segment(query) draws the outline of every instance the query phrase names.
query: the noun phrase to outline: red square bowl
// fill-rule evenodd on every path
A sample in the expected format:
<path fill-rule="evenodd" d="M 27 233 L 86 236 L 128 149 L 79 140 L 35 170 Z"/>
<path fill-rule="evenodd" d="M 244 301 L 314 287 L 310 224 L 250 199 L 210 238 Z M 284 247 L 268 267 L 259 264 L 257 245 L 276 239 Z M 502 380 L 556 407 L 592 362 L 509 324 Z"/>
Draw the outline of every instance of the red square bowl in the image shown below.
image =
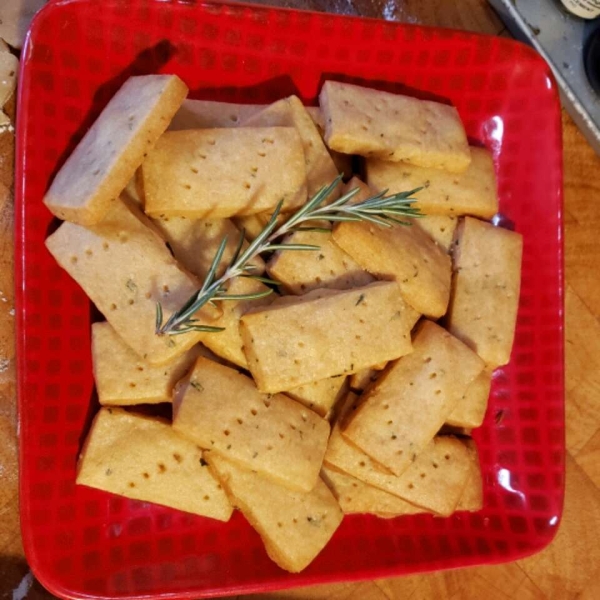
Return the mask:
<path fill-rule="evenodd" d="M 50 3 L 35 18 L 21 57 L 16 186 L 16 269 L 18 318 L 21 520 L 26 553 L 36 577 L 55 595 L 71 598 L 190 598 L 395 575 L 515 559 L 542 549 L 556 533 L 562 509 L 564 474 L 563 311 L 561 126 L 556 86 L 547 66 L 530 48 L 505 39 L 357 18 L 212 2 L 141 0 L 67 0 Z M 348 516 L 323 552 L 304 572 L 291 576 L 269 561 L 258 536 L 238 513 L 226 524 L 74 485 L 76 460 L 96 405 L 90 355 L 90 323 L 96 313 L 85 295 L 44 249 L 44 238 L 56 224 L 41 200 L 51 178 L 111 96 L 131 74 L 177 73 L 191 88 L 191 97 L 262 104 L 296 92 L 307 104 L 314 104 L 322 82 L 330 78 L 451 102 L 458 108 L 472 142 L 486 145 L 493 153 L 498 175 L 501 212 L 524 236 L 523 280 L 515 345 L 510 365 L 496 372 L 486 422 L 474 435 L 479 446 L 484 477 L 485 507 L 479 513 L 458 513 L 444 519 L 423 515 L 384 520 L 369 516 Z"/>

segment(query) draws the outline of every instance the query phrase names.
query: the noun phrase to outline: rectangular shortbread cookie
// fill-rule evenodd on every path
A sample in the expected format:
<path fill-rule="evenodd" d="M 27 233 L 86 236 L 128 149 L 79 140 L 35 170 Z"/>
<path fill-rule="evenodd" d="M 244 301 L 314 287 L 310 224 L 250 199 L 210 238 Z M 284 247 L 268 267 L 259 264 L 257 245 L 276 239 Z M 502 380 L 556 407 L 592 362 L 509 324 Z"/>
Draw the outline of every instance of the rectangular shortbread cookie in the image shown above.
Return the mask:
<path fill-rule="evenodd" d="M 143 218 L 134 213 L 121 201 L 115 203 L 101 224 L 88 229 L 73 223 L 65 222 L 46 239 L 46 246 L 58 263 L 78 283 L 123 340 L 139 355 L 153 364 L 161 364 L 171 361 L 201 340 L 206 333 L 192 332 L 174 336 L 156 336 L 155 331 L 156 309 L 157 302 L 161 302 L 164 320 L 182 306 L 199 287 L 199 281 L 180 267 L 167 248 L 163 240 L 143 222 Z M 195 315 L 199 322 L 210 325 L 220 314 L 220 310 L 205 306 Z"/>
<path fill-rule="evenodd" d="M 233 369 L 200 357 L 190 374 L 176 389 L 173 402 L 173 427 L 197 443 L 203 448 L 213 450 L 248 469 L 252 469 L 288 487 L 310 492 L 317 481 L 330 430 L 328 422 L 299 403 L 281 394 L 275 395 L 261 394 L 250 378 Z"/>
<path fill-rule="evenodd" d="M 231 128 L 173 131 L 163 134 L 142 165 L 142 172 L 146 202 L 145 209 L 150 216 L 161 218 L 175 216 L 202 219 L 215 219 L 260 213 L 276 207 L 283 200 L 283 210 L 295 209 L 306 201 L 306 174 L 303 148 L 298 132 L 293 127 L 274 127 L 270 128 Z"/>
<path fill-rule="evenodd" d="M 397 282 L 404 300 L 418 312 L 427 316 L 437 318 L 445 314 L 450 296 L 451 272 L 451 261 L 448 255 L 418 226 L 395 225 L 388 228 L 368 222 L 343 222 L 334 227 L 333 240 L 363 268 L 379 279 L 393 280 Z"/>
<path fill-rule="evenodd" d="M 102 408 L 96 416 L 82 450 L 77 469 L 77 483 L 134 499 L 151 502 L 223 521 L 229 521 L 233 509 L 219 483 L 202 459 L 202 451 L 192 442 L 181 436 L 165 421 L 131 413 L 119 408 Z"/>
<path fill-rule="evenodd" d="M 509 363 L 514 338 L 519 302 L 523 240 L 520 234 L 472 218 L 466 217 L 457 232 L 457 240 L 454 250 L 454 264 L 453 291 L 448 313 L 448 327 L 450 331 L 477 352 L 491 369 Z"/>
<path fill-rule="evenodd" d="M 99 222 L 107 213 L 113 203 L 119 196 L 159 137 L 163 133 L 187 94 L 188 88 L 176 75 L 147 75 L 129 78 L 112 98 L 78 145 L 58 172 L 44 198 L 44 203 L 59 218 L 83 225 L 91 225 Z"/>
<path fill-rule="evenodd" d="M 394 163 L 378 159 L 369 159 L 366 164 L 367 180 L 370 186 L 379 191 L 387 189 L 392 193 L 396 193 L 422 187 L 415 195 L 417 201 L 414 206 L 420 208 L 426 215 L 448 215 L 452 216 L 471 215 L 487 219 L 498 213 L 498 203 L 497 186 L 492 155 L 485 148 L 471 147 L 472 162 L 463 173 L 452 173 L 439 169 L 416 166 L 406 163 Z"/>
<path fill-rule="evenodd" d="M 405 161 L 420 166 L 444 169 L 454 172 L 462 172 L 467 168 L 471 160 L 466 134 L 457 111 L 454 107 L 439 103 L 333 81 L 325 81 L 320 94 L 320 104 L 325 120 L 325 141 L 330 148 L 340 152 L 384 159 L 390 161 Z"/>
<path fill-rule="evenodd" d="M 322 480 L 318 480 L 313 490 L 306 492 L 295 491 L 273 482 L 250 470 L 244 469 L 211 451 L 204 454 L 210 466 L 221 481 L 231 500 L 241 511 L 250 524 L 261 536 L 267 553 L 272 560 L 282 568 L 291 572 L 299 572 L 308 566 L 326 545 L 343 519 L 343 514 L 334 496 Z"/>
<path fill-rule="evenodd" d="M 204 352 L 209 352 L 198 344 L 172 361 L 163 365 L 156 366 L 143 359 L 124 342 L 108 322 L 97 322 L 92 325 L 92 350 L 94 377 L 100 404 L 118 406 L 171 402 L 171 396 L 174 386 L 194 363 L 197 357 Z"/>
<path fill-rule="evenodd" d="M 267 392 L 276 392 L 341 374 L 349 374 L 382 362 L 403 356 L 411 351 L 410 332 L 418 316 L 401 298 L 397 285 L 393 282 L 376 282 L 366 286 L 349 290 L 315 290 L 303 296 L 279 298 L 269 306 L 245 314 L 241 320 L 241 331 L 250 370 L 260 390 Z"/>
<path fill-rule="evenodd" d="M 413 352 L 403 357 L 385 370 L 382 375 L 363 395 L 360 405 L 348 418 L 343 434 L 351 442 L 399 476 L 410 466 L 414 456 L 419 454 L 437 433 L 470 384 L 482 370 L 484 365 L 480 358 L 465 345 L 439 326 L 429 321 L 423 321 L 413 340 Z"/>

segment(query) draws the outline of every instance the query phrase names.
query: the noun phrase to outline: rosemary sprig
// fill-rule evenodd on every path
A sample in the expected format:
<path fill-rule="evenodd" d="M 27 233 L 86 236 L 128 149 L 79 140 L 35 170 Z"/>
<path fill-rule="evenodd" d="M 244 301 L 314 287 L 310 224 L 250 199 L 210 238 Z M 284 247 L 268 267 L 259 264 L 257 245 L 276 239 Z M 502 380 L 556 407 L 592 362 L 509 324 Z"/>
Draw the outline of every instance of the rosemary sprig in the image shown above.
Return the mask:
<path fill-rule="evenodd" d="M 252 274 L 256 267 L 247 263 L 258 255 L 276 250 L 295 251 L 318 251 L 320 246 L 305 244 L 288 244 L 276 241 L 287 234 L 296 231 L 331 231 L 325 227 L 300 226 L 310 221 L 367 221 L 383 227 L 389 227 L 396 224 L 411 225 L 410 221 L 403 220 L 422 216 L 421 212 L 411 205 L 416 201 L 412 197 L 420 188 L 387 196 L 386 190 L 357 203 L 349 203 L 360 190 L 356 187 L 328 205 L 323 204 L 340 182 L 343 175 L 339 175 L 331 184 L 322 188 L 302 207 L 275 230 L 277 219 L 282 207 L 283 201 L 278 204 L 269 221 L 261 232 L 243 252 L 244 230 L 241 233 L 236 250 L 225 271 L 219 278 L 214 278 L 227 243 L 227 238 L 223 239 L 217 251 L 201 288 L 188 299 L 186 303 L 163 323 L 163 312 L 161 304 L 156 303 L 156 335 L 176 335 L 194 331 L 211 332 L 222 331 L 223 328 L 200 325 L 192 316 L 206 304 L 214 305 L 215 301 L 233 301 L 258 299 L 268 296 L 274 290 L 245 294 L 228 294 L 224 284 L 237 277 L 245 277 L 273 285 L 279 285 L 276 281 Z"/>

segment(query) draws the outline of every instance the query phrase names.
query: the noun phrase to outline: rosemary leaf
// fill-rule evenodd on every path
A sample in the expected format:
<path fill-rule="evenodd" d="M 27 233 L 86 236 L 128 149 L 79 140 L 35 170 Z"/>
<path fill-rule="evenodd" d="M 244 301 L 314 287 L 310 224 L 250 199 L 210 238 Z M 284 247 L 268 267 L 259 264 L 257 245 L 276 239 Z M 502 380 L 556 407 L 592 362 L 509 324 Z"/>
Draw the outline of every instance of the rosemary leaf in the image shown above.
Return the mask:
<path fill-rule="evenodd" d="M 332 229 L 331 228 L 321 227 L 303 227 L 299 226 L 292 229 L 291 231 L 296 232 L 304 231 L 305 232 L 331 233 Z"/>
<path fill-rule="evenodd" d="M 354 214 L 348 213 L 349 214 L 342 213 L 334 215 L 329 215 L 326 219 L 333 222 L 352 221 L 359 221 L 363 220 L 358 214 Z"/>
<path fill-rule="evenodd" d="M 261 233 L 251 242 L 247 248 L 238 259 L 237 263 L 242 264 L 246 263 L 249 260 L 260 253 L 259 248 L 269 236 L 276 224 L 277 218 L 281 210 L 283 204 L 283 200 L 281 200 L 275 209 L 269 221 Z"/>
<path fill-rule="evenodd" d="M 279 250 L 300 251 L 312 251 L 319 250 L 320 246 L 315 245 L 303 244 L 294 244 L 283 243 L 279 244 L 269 244 L 265 251 Z"/>
<path fill-rule="evenodd" d="M 252 279 L 263 283 L 276 286 L 280 286 L 281 282 L 266 277 L 254 275 L 239 275 L 241 276 L 239 277 Z"/>
<path fill-rule="evenodd" d="M 373 223 L 388 228 L 392 226 L 389 220 L 373 215 L 369 214 L 365 212 L 360 213 L 361 220 L 371 222 Z"/>
<path fill-rule="evenodd" d="M 249 300 L 259 299 L 268 296 L 273 293 L 273 289 L 269 289 L 264 291 L 260 292 L 244 294 L 234 294 L 220 295 L 215 297 L 216 300 L 232 301 Z"/>
<path fill-rule="evenodd" d="M 156 304 L 155 330 L 156 332 L 160 331 L 162 324 L 163 318 L 163 314 L 162 307 L 159 301 Z"/>
<path fill-rule="evenodd" d="M 388 221 L 398 225 L 406 226 L 410 226 L 412 225 L 410 222 L 406 221 L 399 220 L 392 217 L 388 217 L 387 220 Z"/>
<path fill-rule="evenodd" d="M 245 240 L 245 229 L 240 230 L 240 236 L 238 242 L 238 244 L 230 262 L 230 266 L 236 263 L 236 261 L 237 261 Z"/>
<path fill-rule="evenodd" d="M 208 272 L 205 279 L 204 283 L 201 289 L 201 293 L 205 291 L 210 285 L 213 281 L 215 276 L 216 271 L 221 260 L 227 243 L 227 236 L 225 236 L 221 242 L 219 247 L 214 257 Z"/>
<path fill-rule="evenodd" d="M 327 206 L 330 208 L 345 205 L 360 191 L 359 188 L 354 188 L 354 189 L 341 196 L 336 200 Z"/>
<path fill-rule="evenodd" d="M 169 335 L 179 335 L 188 333 L 193 331 L 200 332 L 215 333 L 220 332 L 226 329 L 223 327 L 219 327 L 203 325 L 184 325 L 177 329 L 173 329 L 169 331 Z"/>

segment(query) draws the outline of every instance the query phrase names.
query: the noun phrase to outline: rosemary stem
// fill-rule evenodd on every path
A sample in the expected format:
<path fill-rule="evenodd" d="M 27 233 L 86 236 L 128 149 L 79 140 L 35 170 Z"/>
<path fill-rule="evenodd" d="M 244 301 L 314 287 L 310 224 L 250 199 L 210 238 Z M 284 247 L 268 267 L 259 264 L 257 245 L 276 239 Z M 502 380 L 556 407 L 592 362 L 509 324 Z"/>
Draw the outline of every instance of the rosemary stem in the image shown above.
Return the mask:
<path fill-rule="evenodd" d="M 320 247 L 307 244 L 296 244 L 274 243 L 280 238 L 294 231 L 297 226 L 308 221 L 323 220 L 332 223 L 338 221 L 366 221 L 385 227 L 390 227 L 396 224 L 409 225 L 407 221 L 400 221 L 397 217 L 412 218 L 422 216 L 419 210 L 411 205 L 416 201 L 411 196 L 422 188 L 387 196 L 387 190 L 376 194 L 360 202 L 348 203 L 359 191 L 358 187 L 349 191 L 328 205 L 322 206 L 324 201 L 343 179 L 341 174 L 332 183 L 318 191 L 308 202 L 276 228 L 276 222 L 281 210 L 283 201 L 275 209 L 268 223 L 255 239 L 242 251 L 244 232 L 242 231 L 233 257 L 222 275 L 217 278 L 216 273 L 225 249 L 227 238 L 223 239 L 215 255 L 201 288 L 178 310 L 173 313 L 163 325 L 162 320 L 163 311 L 161 304 L 157 305 L 155 333 L 159 335 L 171 335 L 180 334 L 190 331 L 205 331 L 210 332 L 220 329 L 206 325 L 197 325 L 193 317 L 205 305 L 214 301 L 254 299 L 264 297 L 266 292 L 257 292 L 245 294 L 221 295 L 225 292 L 224 285 L 231 280 L 241 276 L 253 278 L 251 273 L 256 267 L 247 263 L 255 257 L 271 250 L 318 250 Z M 257 281 L 268 281 L 264 278 L 256 277 Z"/>

